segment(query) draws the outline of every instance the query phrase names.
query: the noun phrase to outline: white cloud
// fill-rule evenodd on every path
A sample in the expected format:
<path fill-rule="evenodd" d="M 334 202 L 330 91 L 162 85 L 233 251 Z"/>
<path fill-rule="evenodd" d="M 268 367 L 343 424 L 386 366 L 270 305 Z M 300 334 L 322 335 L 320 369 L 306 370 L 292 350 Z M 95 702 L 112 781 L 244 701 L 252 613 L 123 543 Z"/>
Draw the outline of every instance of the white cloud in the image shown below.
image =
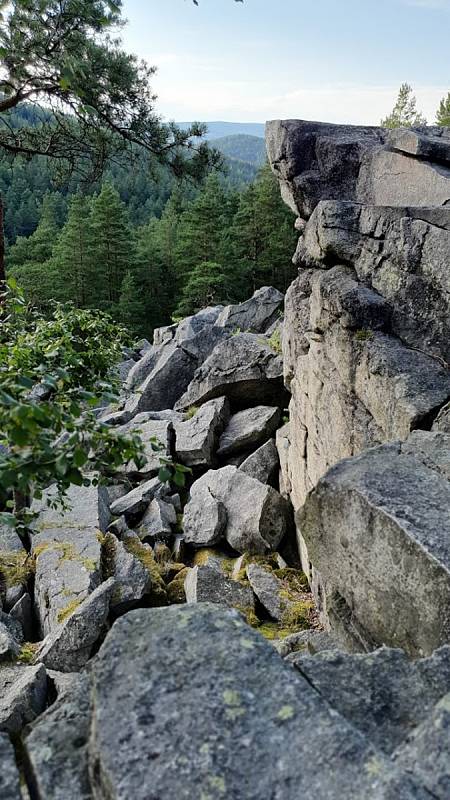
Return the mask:
<path fill-rule="evenodd" d="M 158 108 L 169 119 L 200 119 L 204 120 L 225 119 L 232 121 L 263 121 L 276 118 L 298 118 L 339 123 L 378 125 L 381 118 L 387 115 L 393 107 L 398 93 L 398 86 L 330 85 L 323 87 L 312 87 L 292 88 L 280 95 L 277 91 L 278 86 L 247 80 L 224 81 L 216 80 L 211 76 L 210 80 L 193 83 L 179 79 L 177 83 L 163 79 L 156 85 L 159 95 Z M 448 93 L 450 87 L 442 86 L 414 87 L 418 108 L 427 118 L 430 124 L 434 121 L 436 110 L 442 97 Z"/>

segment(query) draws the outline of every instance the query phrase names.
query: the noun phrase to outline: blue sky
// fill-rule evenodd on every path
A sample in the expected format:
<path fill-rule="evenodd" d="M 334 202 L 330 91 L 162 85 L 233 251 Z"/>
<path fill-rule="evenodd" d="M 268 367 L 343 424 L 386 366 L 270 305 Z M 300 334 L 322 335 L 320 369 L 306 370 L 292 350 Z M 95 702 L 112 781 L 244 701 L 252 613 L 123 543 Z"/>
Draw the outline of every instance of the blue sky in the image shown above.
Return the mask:
<path fill-rule="evenodd" d="M 338 122 L 376 124 L 392 107 L 400 84 L 406 80 L 414 86 L 420 108 L 431 123 L 440 98 L 450 90 L 450 0 L 278 0 L 245 0 L 244 4 L 226 0 L 199 0 L 199 8 L 189 0 L 124 0 L 124 12 L 129 22 L 123 33 L 125 46 L 159 68 L 153 84 L 158 96 L 158 109 L 167 119 L 190 120 L 264 121 L 268 119 L 290 117 Z"/>

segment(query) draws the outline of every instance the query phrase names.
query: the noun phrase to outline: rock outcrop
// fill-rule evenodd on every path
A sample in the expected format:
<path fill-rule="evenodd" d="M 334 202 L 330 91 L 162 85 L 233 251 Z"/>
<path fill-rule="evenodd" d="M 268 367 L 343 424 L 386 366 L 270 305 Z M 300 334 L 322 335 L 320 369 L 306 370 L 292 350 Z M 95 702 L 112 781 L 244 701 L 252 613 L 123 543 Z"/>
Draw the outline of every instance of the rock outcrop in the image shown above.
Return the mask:
<path fill-rule="evenodd" d="M 450 537 L 450 521 L 446 519 L 448 479 L 443 465 L 447 444 L 428 432 L 450 399 L 449 342 L 450 175 L 449 160 L 450 136 L 445 128 L 393 131 L 292 121 L 268 123 L 268 154 L 287 202 L 300 217 L 297 226 L 301 233 L 295 259 L 300 275 L 287 292 L 283 335 L 285 381 L 292 394 L 289 428 L 277 434 L 281 469 L 280 488 L 297 510 L 297 532 L 302 560 L 325 622 L 348 648 L 367 649 L 383 643 L 402 647 L 413 655 L 428 654 L 449 640 L 446 551 Z M 428 460 L 420 458 L 423 446 Z"/>

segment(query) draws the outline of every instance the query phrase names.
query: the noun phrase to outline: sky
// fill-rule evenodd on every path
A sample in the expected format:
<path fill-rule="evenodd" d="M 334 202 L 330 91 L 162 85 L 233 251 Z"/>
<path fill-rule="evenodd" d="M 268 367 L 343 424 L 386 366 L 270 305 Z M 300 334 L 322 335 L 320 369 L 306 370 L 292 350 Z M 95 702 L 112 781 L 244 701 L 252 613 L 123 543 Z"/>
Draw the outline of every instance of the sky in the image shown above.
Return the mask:
<path fill-rule="evenodd" d="M 440 99 L 450 91 L 450 0 L 244 0 L 243 4 L 229 0 L 199 0 L 198 8 L 189 0 L 123 0 L 124 13 L 128 20 L 123 36 L 125 47 L 159 68 L 152 84 L 158 96 L 157 109 L 168 120 L 264 122 L 268 119 L 293 118 L 357 124 L 377 124 L 393 108 L 400 83 L 407 82 L 413 86 L 420 109 L 432 124 Z"/>

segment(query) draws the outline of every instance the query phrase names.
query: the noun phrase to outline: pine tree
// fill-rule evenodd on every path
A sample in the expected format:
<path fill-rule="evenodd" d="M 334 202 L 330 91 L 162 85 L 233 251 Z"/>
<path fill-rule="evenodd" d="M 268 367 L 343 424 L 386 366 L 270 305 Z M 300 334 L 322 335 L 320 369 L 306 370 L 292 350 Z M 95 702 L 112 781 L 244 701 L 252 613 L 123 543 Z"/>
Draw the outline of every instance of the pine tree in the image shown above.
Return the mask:
<path fill-rule="evenodd" d="M 427 120 L 421 113 L 417 111 L 417 102 L 416 98 L 412 93 L 412 87 L 407 83 L 403 83 L 400 88 L 396 104 L 393 109 L 390 115 L 384 119 L 380 123 L 382 127 L 391 128 L 410 127 L 423 126 L 427 125 Z"/>
<path fill-rule="evenodd" d="M 443 127 L 450 127 L 450 91 L 447 96 L 441 100 L 439 108 L 437 112 L 436 119 L 436 125 Z"/>
<path fill-rule="evenodd" d="M 229 192 L 224 188 L 223 182 L 217 173 L 213 173 L 206 179 L 203 189 L 182 214 L 179 221 L 176 256 L 176 260 L 179 284 L 180 289 L 184 286 L 192 270 L 200 264 L 207 262 L 216 262 L 222 260 L 222 250 L 225 232 L 231 221 L 232 209 Z"/>
<path fill-rule="evenodd" d="M 62 197 L 57 193 L 49 193 L 44 196 L 38 225 L 34 233 L 27 237 L 19 237 L 14 245 L 9 249 L 7 263 L 10 268 L 28 263 L 43 263 L 49 259 L 60 232 L 61 207 Z"/>
<path fill-rule="evenodd" d="M 144 336 L 148 333 L 145 303 L 145 295 L 142 291 L 142 287 L 138 283 L 136 278 L 129 270 L 123 279 L 121 288 L 119 308 L 119 314 L 120 320 L 131 332 L 137 336 Z"/>
<path fill-rule="evenodd" d="M 59 294 L 66 300 L 71 300 L 79 307 L 95 306 L 98 287 L 96 283 L 96 276 L 93 263 L 93 234 L 91 218 L 91 202 L 89 198 L 78 194 L 71 197 L 67 221 L 53 252 L 53 260 L 56 271 L 56 277 L 60 290 Z"/>
<path fill-rule="evenodd" d="M 93 236 L 92 255 L 97 276 L 98 295 L 94 299 L 94 304 L 101 309 L 107 309 L 115 313 L 119 303 L 122 282 L 126 273 L 133 268 L 135 257 L 133 240 L 129 226 L 125 207 L 116 190 L 111 184 L 107 183 L 102 186 L 100 194 L 93 200 L 91 220 Z"/>
<path fill-rule="evenodd" d="M 232 291 L 230 283 L 230 276 L 224 269 L 223 265 L 213 262 L 203 262 L 192 270 L 186 284 L 183 289 L 180 301 L 175 311 L 175 318 L 188 316 L 208 306 L 229 302 L 230 292 Z"/>
<path fill-rule="evenodd" d="M 240 287 L 241 297 L 250 294 L 256 289 L 268 284 L 285 291 L 295 276 L 295 270 L 292 264 L 292 254 L 295 248 L 296 238 L 292 214 L 282 201 L 276 180 L 268 165 L 260 170 L 257 180 L 242 193 L 239 208 L 235 215 L 230 233 L 230 247 L 241 283 Z"/>

